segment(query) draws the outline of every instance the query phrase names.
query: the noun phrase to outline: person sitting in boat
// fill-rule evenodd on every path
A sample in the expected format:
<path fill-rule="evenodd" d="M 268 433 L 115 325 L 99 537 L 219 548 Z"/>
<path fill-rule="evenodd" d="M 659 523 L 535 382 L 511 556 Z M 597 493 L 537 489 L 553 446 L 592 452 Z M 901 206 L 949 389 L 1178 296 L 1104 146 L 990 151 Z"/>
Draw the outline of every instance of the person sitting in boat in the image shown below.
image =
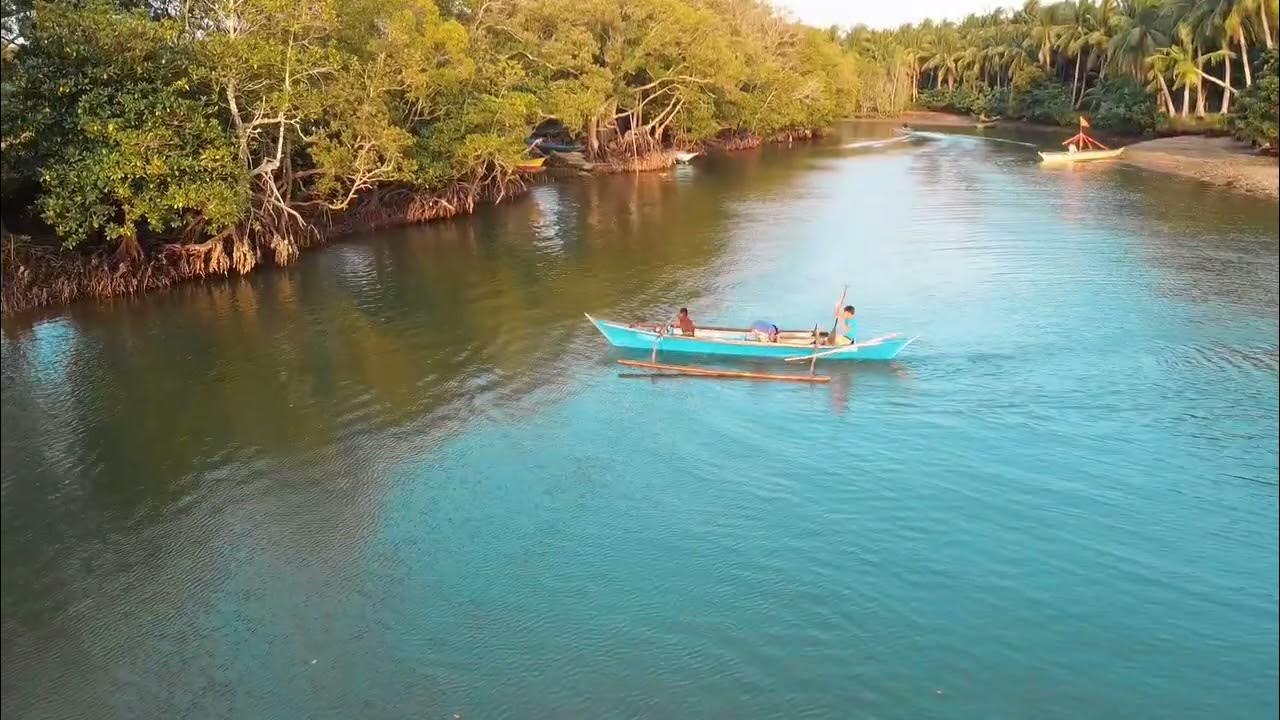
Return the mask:
<path fill-rule="evenodd" d="M 691 319 L 687 308 L 680 308 L 676 318 L 675 323 L 679 328 L 683 336 L 690 337 L 694 337 L 696 329 L 695 325 Z"/>
<path fill-rule="evenodd" d="M 849 345 L 856 342 L 856 322 L 855 318 L 856 312 L 855 307 L 851 305 L 846 305 L 842 309 L 838 309 L 837 316 L 836 333 L 831 340 L 833 345 Z"/>
<path fill-rule="evenodd" d="M 777 325 L 763 320 L 756 320 L 750 327 L 747 334 L 747 339 L 760 342 L 777 342 L 778 336 L 780 331 Z"/>

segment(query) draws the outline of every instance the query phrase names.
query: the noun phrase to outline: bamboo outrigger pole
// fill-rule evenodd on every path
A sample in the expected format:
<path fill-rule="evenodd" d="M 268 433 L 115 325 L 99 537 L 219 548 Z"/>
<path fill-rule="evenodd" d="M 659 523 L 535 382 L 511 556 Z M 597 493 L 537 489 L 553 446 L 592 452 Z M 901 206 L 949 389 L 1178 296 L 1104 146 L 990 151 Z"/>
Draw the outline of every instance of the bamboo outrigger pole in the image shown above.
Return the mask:
<path fill-rule="evenodd" d="M 659 371 L 655 376 L 661 377 L 678 376 L 713 378 L 724 378 L 824 383 L 831 381 L 829 376 L 760 373 L 754 372 L 723 370 L 629 360 L 617 360 L 618 364 L 626 366 Z"/>
<path fill-rule="evenodd" d="M 1078 143 L 1081 149 L 1089 149 L 1094 148 L 1104 150 L 1110 150 L 1107 146 L 1087 135 L 1084 131 L 1091 126 L 1083 115 L 1079 117 L 1079 133 L 1064 141 L 1061 145 L 1068 146 L 1074 143 Z"/>

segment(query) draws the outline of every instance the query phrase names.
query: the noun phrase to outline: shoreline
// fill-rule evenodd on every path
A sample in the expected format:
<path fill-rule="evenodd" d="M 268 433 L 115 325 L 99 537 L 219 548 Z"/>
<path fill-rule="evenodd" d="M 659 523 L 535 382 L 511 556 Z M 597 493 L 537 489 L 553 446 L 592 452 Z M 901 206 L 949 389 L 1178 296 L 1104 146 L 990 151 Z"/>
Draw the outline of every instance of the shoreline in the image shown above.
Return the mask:
<path fill-rule="evenodd" d="M 313 223 L 311 240 L 299 243 L 285 262 L 275 260 L 260 246 L 247 266 L 239 270 L 230 263 L 209 262 L 207 255 L 232 255 L 242 250 L 224 247 L 229 240 L 213 239 L 198 243 L 156 241 L 138 259 L 122 260 L 110 249 L 63 252 L 56 238 L 38 238 L 6 231 L 0 241 L 0 281 L 0 316 L 8 318 L 24 313 L 87 301 L 103 302 L 122 297 L 134 297 L 166 291 L 178 285 L 212 279 L 246 276 L 267 267 L 287 267 L 300 252 L 327 245 L 351 234 L 424 224 L 470 215 L 483 205 L 498 205 L 525 195 L 537 181 L 527 177 L 516 177 L 506 187 L 488 188 L 461 202 L 452 190 L 391 194 L 401 196 L 388 207 L 376 192 L 369 199 L 321 224 Z M 588 167 L 548 166 L 557 175 L 611 175 L 669 170 L 677 164 L 674 150 L 667 148 L 633 157 L 592 164 Z M 767 143 L 789 142 L 787 137 L 767 138 L 746 134 L 705 141 L 702 152 L 730 153 L 755 148 Z M 823 136 L 821 129 L 791 135 L 792 142 L 808 141 Z"/>
<path fill-rule="evenodd" d="M 1280 201 L 1280 165 L 1275 158 L 1258 154 L 1247 144 L 1231 138 L 1184 135 L 1142 141 L 1126 146 L 1126 151 L 1116 160 L 1126 165 L 1163 174 L 1201 181 L 1215 187 L 1227 189 Z"/>
<path fill-rule="evenodd" d="M 1116 138 L 1134 140 L 1124 144 L 1125 151 L 1116 161 L 1121 164 L 1165 175 L 1200 181 L 1217 188 L 1228 189 L 1258 197 L 1280 200 L 1280 165 L 1276 158 L 1258 154 L 1250 145 L 1230 137 L 1188 134 L 1151 138 Z M 932 111 L 908 111 L 886 120 L 892 122 L 902 122 L 953 128 L 975 128 L 975 121 L 968 116 Z M 994 127 L 1012 127 L 1045 131 L 1061 131 L 1070 129 L 1015 120 L 999 120 Z"/>
<path fill-rule="evenodd" d="M 101 301 L 160 292 L 185 283 L 220 277 L 245 276 L 264 265 L 282 267 L 281 263 L 259 256 L 245 272 L 228 268 L 220 272 L 203 269 L 189 270 L 182 250 L 189 246 L 178 243 L 159 243 L 149 248 L 143 258 L 126 265 L 109 251 L 62 255 L 55 245 L 7 233 L 3 240 L 3 292 L 0 315 L 6 316 L 88 300 Z M 1280 199 L 1280 169 L 1275 158 L 1258 155 L 1246 144 L 1230 138 L 1186 135 L 1146 140 L 1131 144 L 1117 161 L 1125 165 L 1275 200 Z M 400 207 L 379 207 L 376 217 L 365 216 L 359 211 L 348 211 L 323 228 L 317 227 L 316 241 L 300 246 L 299 251 L 325 245 L 351 234 L 432 222 L 472 214 L 480 205 L 496 205 L 523 195 L 534 182 L 521 181 L 498 192 L 490 192 L 461 207 L 445 201 L 446 193 L 416 193 Z M 620 162 L 598 163 L 588 169 L 554 168 L 575 175 L 605 175 L 666 170 L 675 165 L 674 151 L 665 149 Z M 853 119 L 952 128 L 974 128 L 974 119 L 968 116 L 932 111 L 907 111 L 892 117 Z M 742 135 L 708 141 L 702 147 L 704 152 L 730 153 L 788 140 Z M 997 125 L 1045 130 L 1059 129 L 1013 120 L 1000 120 Z M 816 131 L 792 138 L 800 143 L 823 136 Z"/>

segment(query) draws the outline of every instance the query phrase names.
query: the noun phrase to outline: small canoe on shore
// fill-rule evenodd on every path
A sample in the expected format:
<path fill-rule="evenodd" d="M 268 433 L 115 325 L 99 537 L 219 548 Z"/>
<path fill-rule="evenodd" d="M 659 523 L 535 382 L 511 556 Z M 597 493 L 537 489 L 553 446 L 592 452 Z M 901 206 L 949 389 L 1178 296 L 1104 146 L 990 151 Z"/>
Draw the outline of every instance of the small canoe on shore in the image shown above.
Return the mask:
<path fill-rule="evenodd" d="M 1095 150 L 1084 150 L 1073 152 L 1038 152 L 1043 163 L 1066 163 L 1085 162 L 1109 159 L 1117 157 L 1123 153 L 1124 147 L 1115 149 Z"/>
<path fill-rule="evenodd" d="M 540 138 L 528 137 L 525 141 L 529 148 L 543 153 L 554 152 L 564 153 L 581 152 L 585 148 L 581 145 L 575 143 L 569 144 L 549 141 L 544 138 Z"/>
<path fill-rule="evenodd" d="M 658 335 L 654 323 L 629 324 L 597 319 L 587 314 L 588 319 L 614 347 L 650 351 L 657 345 L 659 353 L 676 352 L 784 360 L 790 358 L 808 359 L 815 352 L 812 330 L 786 330 L 779 332 L 778 342 L 762 342 L 748 339 L 751 332 L 746 328 L 698 327 L 693 337 L 686 337 L 676 328 L 669 334 Z M 823 360 L 891 360 L 917 338 L 895 333 L 844 346 L 817 346 Z"/>
<path fill-rule="evenodd" d="M 518 161 L 514 164 L 515 171 L 519 173 L 531 174 L 540 172 L 545 169 L 543 166 L 546 161 L 546 157 L 540 157 L 536 158 L 529 158 Z"/>
<path fill-rule="evenodd" d="M 974 127 L 978 129 L 984 129 L 988 128 L 993 127 L 997 124 L 997 121 L 980 121 L 975 123 Z"/>

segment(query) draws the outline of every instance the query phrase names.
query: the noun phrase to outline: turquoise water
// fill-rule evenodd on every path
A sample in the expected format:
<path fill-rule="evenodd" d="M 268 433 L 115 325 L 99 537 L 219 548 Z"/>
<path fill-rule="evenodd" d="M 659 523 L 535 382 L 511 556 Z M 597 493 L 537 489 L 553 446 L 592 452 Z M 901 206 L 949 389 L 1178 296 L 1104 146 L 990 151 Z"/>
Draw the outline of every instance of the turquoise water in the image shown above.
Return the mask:
<path fill-rule="evenodd" d="M 519 201 L 461 220 L 352 240 L 311 254 L 294 268 L 107 306 L 80 306 L 3 325 L 3 711 L 21 717 L 425 717 L 1274 718 L 1277 714 L 1278 210 L 1275 204 L 1112 165 L 1045 171 L 1027 146 L 942 134 L 896 144 L 853 144 L 890 136 L 888 126 L 850 124 L 823 144 L 707 158 L 664 174 L 547 182 Z M 830 386 L 620 378 L 611 352 L 580 313 L 623 318 L 661 317 L 686 304 L 700 323 L 823 324 L 846 281 L 864 333 L 904 331 L 923 335 L 893 364 L 829 365 Z"/>

